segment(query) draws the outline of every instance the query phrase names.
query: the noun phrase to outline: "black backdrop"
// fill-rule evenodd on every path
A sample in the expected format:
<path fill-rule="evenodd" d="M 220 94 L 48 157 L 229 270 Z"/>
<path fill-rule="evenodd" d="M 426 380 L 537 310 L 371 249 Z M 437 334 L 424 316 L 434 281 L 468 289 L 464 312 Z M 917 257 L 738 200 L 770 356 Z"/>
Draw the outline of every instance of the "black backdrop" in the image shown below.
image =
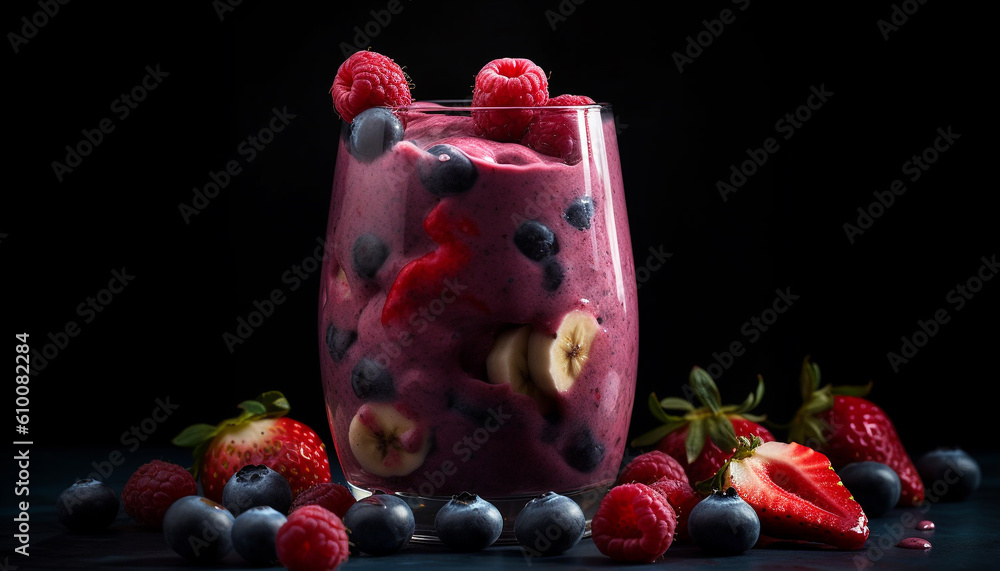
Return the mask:
<path fill-rule="evenodd" d="M 529 57 L 549 72 L 552 93 L 583 93 L 615 105 L 635 257 L 640 270 L 640 369 L 632 435 L 653 426 L 643 402 L 650 391 L 678 396 L 692 365 L 715 366 L 724 400 L 740 402 L 761 373 L 768 387 L 761 411 L 786 421 L 799 403 L 797 377 L 801 356 L 810 352 L 833 383 L 875 383 L 871 398 L 891 413 L 911 451 L 942 444 L 990 448 L 988 436 L 967 426 L 995 395 L 997 280 L 968 283 L 997 252 L 993 129 L 988 109 L 995 106 L 985 15 L 941 2 L 870 2 L 861 10 L 828 3 L 713 2 L 651 8 L 620 2 L 549 0 L 520 8 L 502 3 L 359 2 L 320 11 L 307 5 L 246 0 L 181 6 L 5 3 L 6 180 L 0 221 L 5 335 L 26 331 L 39 354 L 30 383 L 30 429 L 36 446 L 123 447 L 119 437 L 166 399 L 179 408 L 142 445 L 163 445 L 189 422 L 218 420 L 236 411 L 234 404 L 269 388 L 285 391 L 297 416 L 329 439 L 320 384 L 316 318 L 319 277 L 312 273 L 295 288 L 281 276 L 311 255 L 325 228 L 339 125 L 327 93 L 347 46 L 370 45 L 406 67 L 420 99 L 468 97 L 476 71 L 491 58 Z M 286 297 L 250 338 L 230 352 L 222 338 L 276 288 Z M 735 192 L 720 193 L 718 186 L 770 137 L 778 147 Z M 230 160 L 242 168 L 213 199 L 195 202 L 195 191 L 218 178 Z M 909 161 L 951 130 L 951 142 L 917 178 Z M 907 362 L 893 364 L 888 356 L 921 330 L 920 319 L 931 332 Z M 251 154 L 248 138 L 267 126 L 277 111 L 288 123 Z M 887 208 L 871 207 L 880 192 L 887 199 L 896 178 L 907 187 Z M 134 276 L 119 293 L 99 295 L 117 272 Z M 770 314 L 778 290 L 796 296 L 786 311 Z M 959 307 L 955 285 L 982 286 Z M 671 254 L 664 264 L 646 263 L 651 250 Z M 185 221 L 180 204 L 204 207 Z M 735 341 L 746 351 L 730 359 L 724 354 Z M 94 141 L 102 124 L 107 132 L 88 150 L 84 129 Z M 765 332 L 751 320 L 775 318 Z M 796 110 L 804 121 L 778 123 Z M 948 322 L 928 326 L 938 309 Z M 876 216 L 859 224 L 859 207 Z M 845 222 L 864 231 L 848 237 Z M 86 156 L 69 158 L 67 144 Z M 59 335 L 73 321 L 74 337 Z"/>

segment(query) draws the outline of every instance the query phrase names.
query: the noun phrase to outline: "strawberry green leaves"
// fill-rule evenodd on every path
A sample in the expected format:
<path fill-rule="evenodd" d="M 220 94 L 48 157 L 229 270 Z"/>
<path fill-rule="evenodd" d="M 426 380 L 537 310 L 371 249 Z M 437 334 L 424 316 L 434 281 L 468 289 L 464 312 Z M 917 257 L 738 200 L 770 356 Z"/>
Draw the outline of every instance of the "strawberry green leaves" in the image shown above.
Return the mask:
<path fill-rule="evenodd" d="M 792 422 L 789 431 L 789 440 L 794 442 L 824 444 L 832 429 L 818 415 L 834 407 L 834 395 L 855 396 L 860 397 L 865 396 L 869 393 L 872 386 L 871 382 L 862 386 L 834 386 L 830 384 L 820 387 L 821 376 L 819 366 L 811 361 L 807 354 L 803 360 L 800 376 L 800 386 L 803 399 L 803 403 Z"/>
<path fill-rule="evenodd" d="M 637 447 L 655 444 L 668 434 L 687 425 L 688 420 L 681 416 L 668 414 L 666 410 L 677 411 L 693 411 L 694 407 L 689 401 L 675 397 L 669 397 L 658 401 L 655 391 L 648 398 L 648 406 L 653 416 L 664 424 L 633 440 L 632 445 Z"/>
<path fill-rule="evenodd" d="M 764 387 L 762 379 L 759 375 L 757 388 L 740 404 L 723 406 L 721 396 L 716 383 L 706 371 L 697 366 L 692 368 L 689 378 L 689 386 L 685 388 L 685 393 L 692 395 L 703 405 L 697 409 L 689 400 L 676 397 L 658 399 L 655 392 L 650 395 L 648 404 L 651 414 L 663 424 L 631 441 L 634 447 L 648 446 L 656 443 L 669 434 L 687 427 L 688 432 L 685 438 L 685 454 L 689 464 L 694 462 L 704 449 L 706 438 L 723 450 L 732 450 L 737 445 L 735 432 L 729 416 L 738 416 L 758 423 L 765 417 L 746 413 L 758 405 L 763 397 Z"/>

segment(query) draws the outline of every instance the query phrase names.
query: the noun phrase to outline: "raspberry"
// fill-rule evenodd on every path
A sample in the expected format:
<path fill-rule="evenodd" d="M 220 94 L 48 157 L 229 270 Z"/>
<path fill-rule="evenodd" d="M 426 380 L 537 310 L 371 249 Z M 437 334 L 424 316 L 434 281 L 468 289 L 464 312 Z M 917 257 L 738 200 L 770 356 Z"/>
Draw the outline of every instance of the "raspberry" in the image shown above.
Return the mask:
<path fill-rule="evenodd" d="M 356 501 L 354 497 L 346 487 L 336 483 L 328 482 L 315 485 L 301 492 L 295 499 L 289 509 L 289 513 L 307 505 L 318 505 L 334 513 L 342 519 L 346 512 Z"/>
<path fill-rule="evenodd" d="M 378 106 L 397 107 L 408 105 L 412 102 L 407 77 L 400 67 L 391 59 L 381 54 L 371 51 L 359 51 L 348 58 L 339 68 L 330 92 L 337 112 L 347 123 L 351 123 L 356 115 L 367 109 Z"/>
<path fill-rule="evenodd" d="M 595 544 L 602 553 L 617 561 L 630 562 L 651 562 L 662 556 L 672 543 L 676 524 L 676 517 L 674 511 L 663 497 L 644 484 L 635 483 L 617 486 L 611 489 L 602 501 L 592 521 L 592 535 Z"/>
<path fill-rule="evenodd" d="M 628 463 L 618 478 L 616 484 L 636 482 L 649 485 L 663 478 L 670 478 L 690 483 L 682 465 L 673 457 L 659 450 L 654 450 L 638 456 Z"/>
<path fill-rule="evenodd" d="M 291 513 L 276 534 L 276 550 L 279 562 L 291 571 L 327 571 L 335 568 L 348 559 L 349 553 L 348 533 L 341 519 L 334 513 L 318 505 L 303 506 Z"/>
<path fill-rule="evenodd" d="M 473 94 L 473 105 L 477 107 L 528 107 L 544 105 L 548 98 L 548 86 L 545 72 L 530 60 L 517 58 L 502 58 L 490 62 L 483 67 L 476 76 Z M 521 109 L 506 111 L 501 110 L 473 111 L 472 116 L 475 127 L 480 134 L 492 140 L 514 142 L 520 141 L 534 115 L 533 111 Z"/>
<path fill-rule="evenodd" d="M 596 104 L 594 100 L 587 96 L 573 95 L 567 94 L 563 94 L 556 97 L 548 99 L 545 105 L 548 106 L 570 106 L 591 105 Z"/>
<path fill-rule="evenodd" d="M 154 460 L 141 466 L 130 476 L 122 491 L 122 501 L 126 512 L 139 524 L 157 528 L 161 528 L 164 515 L 173 502 L 183 497 L 197 494 L 197 484 L 194 478 L 189 472 L 179 465 L 159 460 Z"/>
<path fill-rule="evenodd" d="M 680 480 L 669 477 L 665 477 L 649 485 L 652 490 L 662 495 L 674 509 L 677 519 L 677 539 L 687 541 L 689 538 L 687 523 L 690 511 L 701 501 L 701 497 L 686 480 Z"/>
<path fill-rule="evenodd" d="M 521 143 L 543 154 L 561 159 L 570 164 L 575 164 L 582 159 L 585 138 L 580 133 L 581 116 L 576 110 L 541 110 L 530 124 L 522 139 Z M 585 96 L 561 95 L 555 98 L 549 99 L 545 107 L 594 104 L 593 100 Z"/>

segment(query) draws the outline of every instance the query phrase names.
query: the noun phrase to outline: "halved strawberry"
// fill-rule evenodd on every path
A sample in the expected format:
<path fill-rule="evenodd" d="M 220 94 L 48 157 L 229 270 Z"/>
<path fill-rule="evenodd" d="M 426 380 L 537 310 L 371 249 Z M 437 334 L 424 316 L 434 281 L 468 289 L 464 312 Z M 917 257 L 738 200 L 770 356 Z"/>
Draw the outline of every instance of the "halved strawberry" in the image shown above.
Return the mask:
<path fill-rule="evenodd" d="M 918 505 L 924 501 L 924 486 L 916 469 L 905 449 L 891 420 L 881 408 L 863 397 L 871 390 L 871 384 L 864 386 L 832 386 L 828 384 L 820 388 L 820 368 L 806 356 L 803 361 L 800 379 L 803 403 L 792 423 L 789 434 L 790 441 L 806 444 L 826 454 L 835 468 L 839 469 L 853 462 L 872 461 L 886 464 L 899 475 L 902 486 L 899 504 L 906 506 Z"/>
<path fill-rule="evenodd" d="M 738 436 L 758 436 L 763 442 L 776 440 L 770 431 L 759 424 L 765 417 L 761 415 L 752 415 L 747 412 L 758 405 L 763 395 L 764 387 L 762 379 L 759 375 L 757 389 L 738 405 L 720 405 L 721 397 L 715 382 L 708 373 L 695 365 L 689 376 L 690 389 L 684 388 L 696 396 L 703 406 L 698 409 L 687 399 L 672 397 L 658 400 L 655 393 L 651 393 L 648 403 L 651 413 L 664 424 L 638 437 L 630 443 L 634 448 L 656 444 L 656 448 L 677 459 L 683 466 L 692 485 L 712 477 L 732 454 L 736 446 Z M 683 416 L 669 414 L 665 411 L 684 412 Z"/>
<path fill-rule="evenodd" d="M 242 411 L 238 417 L 225 420 L 217 425 L 197 424 L 187 427 L 171 441 L 175 445 L 193 448 L 194 461 L 191 471 L 195 478 L 199 478 L 206 498 L 220 503 L 224 486 L 230 477 L 242 467 L 249 464 L 263 464 L 278 472 L 288 480 L 294 495 L 316 484 L 329 482 L 331 478 L 328 458 L 323 441 L 312 429 L 300 422 L 284 416 L 289 411 L 290 405 L 281 392 L 271 391 L 262 394 L 255 399 L 242 402 L 238 406 Z"/>
<path fill-rule="evenodd" d="M 710 485 L 716 489 L 735 488 L 740 497 L 754 508 L 760 520 L 761 534 L 772 538 L 815 542 L 834 546 L 840 549 L 861 549 L 869 536 L 868 519 L 860 505 L 840 480 L 826 456 L 808 447 L 793 443 L 768 442 L 763 444 L 759 438 L 740 437 L 736 452 L 720 470 Z"/>

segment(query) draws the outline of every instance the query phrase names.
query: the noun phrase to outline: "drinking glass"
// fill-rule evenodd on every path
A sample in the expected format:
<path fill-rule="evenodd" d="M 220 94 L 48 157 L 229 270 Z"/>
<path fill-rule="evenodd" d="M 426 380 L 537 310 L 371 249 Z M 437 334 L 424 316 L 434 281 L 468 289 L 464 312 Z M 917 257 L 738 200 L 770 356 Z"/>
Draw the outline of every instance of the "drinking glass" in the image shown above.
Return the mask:
<path fill-rule="evenodd" d="M 324 395 L 337 456 L 352 492 L 359 498 L 374 492 L 393 493 L 407 500 L 416 518 L 415 542 L 435 542 L 434 515 L 454 495 L 470 491 L 498 506 L 505 521 L 500 543 L 512 543 L 514 518 L 529 500 L 550 491 L 568 496 L 581 505 L 588 523 L 620 470 L 634 397 L 638 346 L 637 290 L 614 119 L 610 105 L 510 108 L 472 107 L 468 101 L 419 102 L 400 109 L 373 108 L 342 125 L 329 212 L 318 325 Z M 505 141 L 491 140 L 488 130 L 501 124 Z"/>

